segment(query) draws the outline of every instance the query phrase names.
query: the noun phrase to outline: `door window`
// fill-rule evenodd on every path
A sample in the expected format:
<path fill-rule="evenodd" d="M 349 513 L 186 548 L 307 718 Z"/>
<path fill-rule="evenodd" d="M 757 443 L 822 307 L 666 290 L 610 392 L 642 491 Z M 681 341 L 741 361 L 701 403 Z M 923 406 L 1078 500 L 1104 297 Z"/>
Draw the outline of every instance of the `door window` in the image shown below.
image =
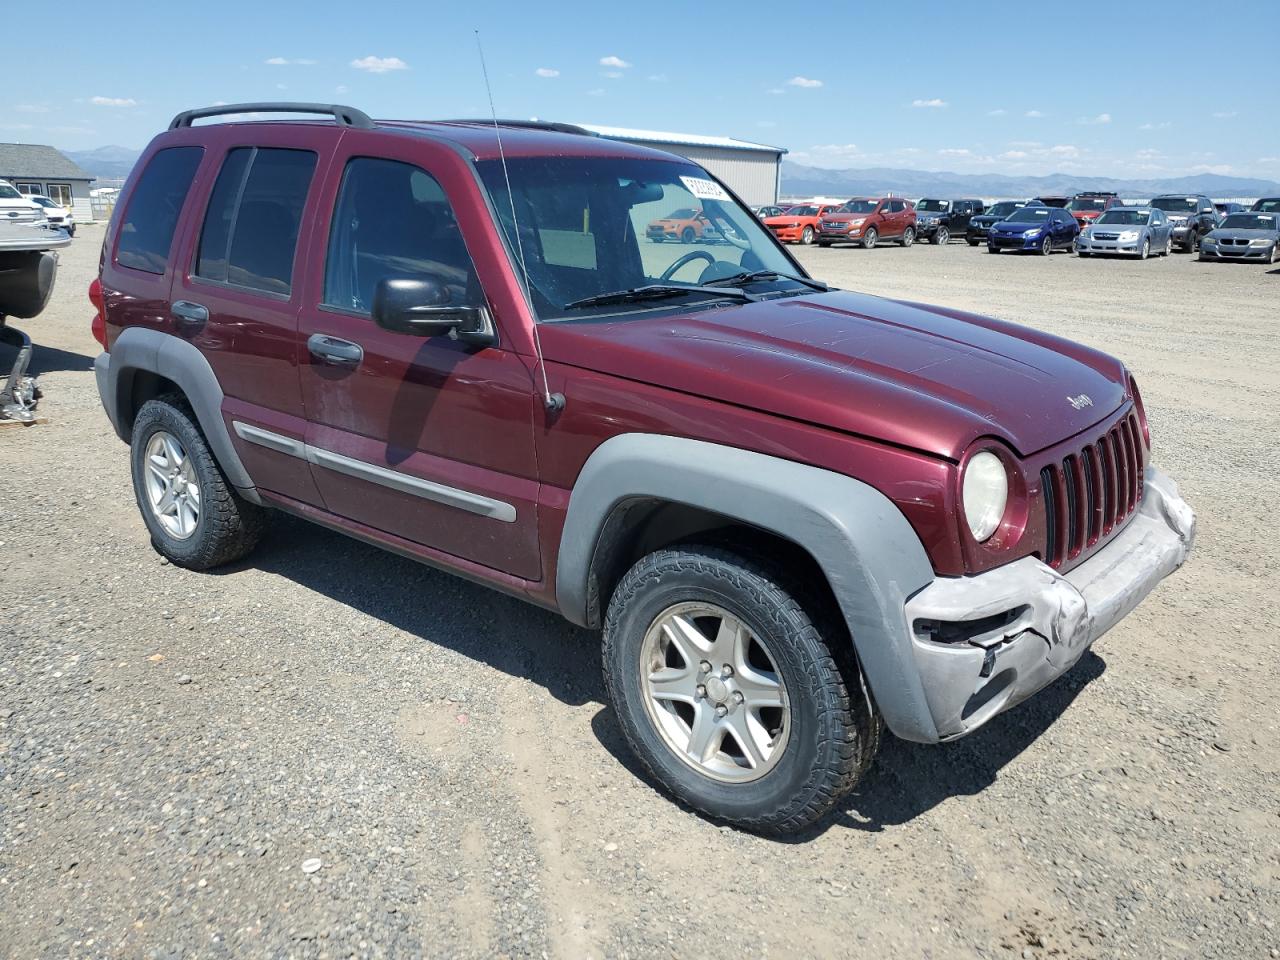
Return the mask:
<path fill-rule="evenodd" d="M 317 156 L 313 151 L 291 149 L 242 147 L 231 150 L 227 155 L 210 199 L 201 232 L 195 275 L 207 280 L 288 296 L 291 290 L 292 270 L 303 211 Z"/>
<path fill-rule="evenodd" d="M 326 261 L 323 304 L 362 314 L 370 313 L 376 288 L 382 279 L 418 278 L 436 280 L 449 295 L 450 304 L 479 306 L 483 300 L 470 255 L 467 251 L 453 210 L 439 182 L 411 163 L 362 157 L 347 162 L 330 231 Z M 560 248 L 564 257 L 572 260 L 585 255 L 581 244 L 564 243 Z"/>
<path fill-rule="evenodd" d="M 889 202 L 888 212 L 893 213 L 902 213 L 905 209 L 905 203 L 900 200 L 893 200 Z"/>
<path fill-rule="evenodd" d="M 162 275 L 166 270 L 171 243 L 182 207 L 203 154 L 203 147 L 188 146 L 168 148 L 158 151 L 149 162 L 131 196 L 120 228 L 116 259 L 119 265 Z"/>

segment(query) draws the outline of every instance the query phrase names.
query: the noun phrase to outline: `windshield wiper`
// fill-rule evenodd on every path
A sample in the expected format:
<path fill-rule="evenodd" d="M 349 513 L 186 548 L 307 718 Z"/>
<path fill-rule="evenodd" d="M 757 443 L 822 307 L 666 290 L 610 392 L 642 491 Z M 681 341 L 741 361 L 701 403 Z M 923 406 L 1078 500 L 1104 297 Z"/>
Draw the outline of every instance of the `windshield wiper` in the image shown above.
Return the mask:
<path fill-rule="evenodd" d="M 597 306 L 628 303 L 671 298 L 691 294 L 697 294 L 719 298 L 732 297 L 743 302 L 755 302 L 758 298 L 743 291 L 728 289 L 709 289 L 708 285 L 686 286 L 671 284 L 650 284 L 632 288 L 593 295 L 565 304 L 563 309 L 574 309 Z"/>
<path fill-rule="evenodd" d="M 815 290 L 826 291 L 832 289 L 825 282 L 771 270 L 757 270 L 708 281 L 703 286 L 720 286 L 735 287 L 758 281 L 785 279 L 796 282 Z"/>

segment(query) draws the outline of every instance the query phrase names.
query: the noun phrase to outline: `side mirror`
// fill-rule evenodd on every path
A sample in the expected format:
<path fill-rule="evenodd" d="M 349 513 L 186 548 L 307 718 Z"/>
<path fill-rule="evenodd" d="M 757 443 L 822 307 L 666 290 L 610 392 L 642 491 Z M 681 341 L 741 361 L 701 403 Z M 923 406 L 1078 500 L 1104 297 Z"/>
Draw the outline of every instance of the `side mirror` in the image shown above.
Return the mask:
<path fill-rule="evenodd" d="M 469 343 L 488 344 L 495 342 L 495 334 L 486 307 L 453 305 L 449 290 L 436 280 L 427 278 L 387 278 L 378 282 L 373 298 L 372 317 L 378 326 L 393 332 L 422 337 L 432 337 L 452 333 L 459 339 Z"/>

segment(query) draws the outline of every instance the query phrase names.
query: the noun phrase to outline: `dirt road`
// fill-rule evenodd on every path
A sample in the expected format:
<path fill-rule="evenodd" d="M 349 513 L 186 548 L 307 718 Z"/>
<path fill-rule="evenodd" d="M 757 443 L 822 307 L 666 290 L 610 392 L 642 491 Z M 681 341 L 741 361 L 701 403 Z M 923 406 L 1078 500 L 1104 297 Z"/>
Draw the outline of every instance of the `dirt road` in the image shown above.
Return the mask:
<path fill-rule="evenodd" d="M 0 953 L 14 957 L 705 956 L 1254 958 L 1280 955 L 1280 811 L 1277 688 L 1276 428 L 1280 420 L 1280 273 L 1265 267 L 1197 264 L 1185 255 L 1144 263 L 991 255 L 964 246 L 801 251 L 813 274 L 848 288 L 963 307 L 1033 324 L 1121 355 L 1143 387 L 1159 461 L 1200 514 L 1194 557 L 1059 683 L 961 743 L 927 748 L 890 740 L 856 795 L 820 830 L 785 843 L 715 827 L 657 793 L 632 764 L 602 693 L 597 638 L 537 609 L 286 517 L 247 564 L 199 575 L 164 564 L 150 548 L 131 496 L 126 449 L 112 434 L 96 398 L 86 288 L 96 265 L 102 228 L 86 227 L 65 254 L 54 304 L 27 328 L 37 341 L 48 425 L 0 431 L 0 605 Z"/>

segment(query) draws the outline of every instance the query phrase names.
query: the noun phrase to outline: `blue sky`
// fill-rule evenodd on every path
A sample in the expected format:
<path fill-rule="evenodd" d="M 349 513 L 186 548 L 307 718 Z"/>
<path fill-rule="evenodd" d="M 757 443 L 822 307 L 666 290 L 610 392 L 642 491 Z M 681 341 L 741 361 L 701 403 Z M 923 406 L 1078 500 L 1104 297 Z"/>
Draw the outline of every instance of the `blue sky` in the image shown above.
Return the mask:
<path fill-rule="evenodd" d="M 229 0 L 201 5 L 120 0 L 104 5 L 73 0 L 58 7 L 69 28 L 6 47 L 5 94 L 0 103 L 0 140 L 50 143 L 69 150 L 117 144 L 139 148 L 180 109 L 222 101 L 285 99 L 347 102 L 382 117 L 415 118 L 488 115 L 472 30 L 481 30 L 499 114 L 732 136 L 786 146 L 795 161 L 830 167 L 892 166 L 934 170 L 1041 174 L 1060 171 L 1112 176 L 1163 176 L 1205 171 L 1280 179 L 1280 153 L 1274 39 L 1280 35 L 1280 1 L 1240 0 L 1224 8 L 1197 2 L 1005 2 L 785 3 L 652 0 L 628 4 L 593 2 L 454 3 L 316 0 L 305 3 Z"/>

